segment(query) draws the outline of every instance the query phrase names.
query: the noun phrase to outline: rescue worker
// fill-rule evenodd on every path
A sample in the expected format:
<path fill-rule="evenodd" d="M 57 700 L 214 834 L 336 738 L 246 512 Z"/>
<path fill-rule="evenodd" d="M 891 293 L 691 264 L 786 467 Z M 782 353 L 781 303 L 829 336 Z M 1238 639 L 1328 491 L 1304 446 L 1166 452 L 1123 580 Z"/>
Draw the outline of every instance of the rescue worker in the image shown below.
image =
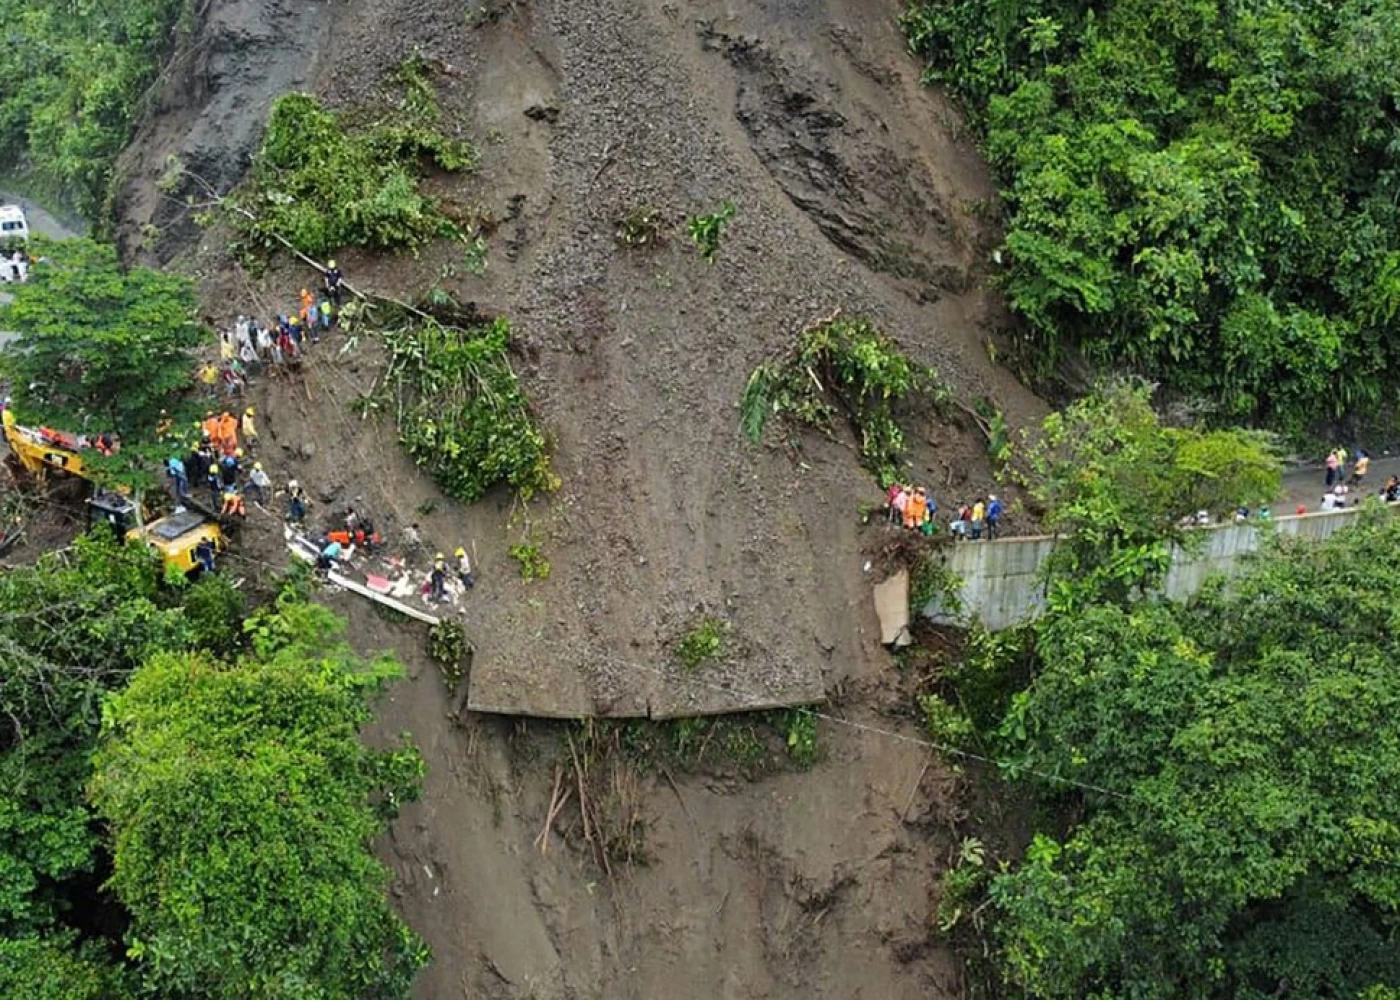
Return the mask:
<path fill-rule="evenodd" d="M 246 508 L 241 495 L 235 487 L 224 490 L 220 514 L 224 517 L 246 517 Z"/>
<path fill-rule="evenodd" d="M 317 560 L 317 568 L 325 572 L 335 568 L 343 552 L 343 548 L 340 542 L 332 540 L 322 549 Z"/>
<path fill-rule="evenodd" d="M 218 443 L 220 432 L 220 424 L 219 419 L 212 410 L 208 410 L 201 426 L 203 437 L 212 443 Z"/>
<path fill-rule="evenodd" d="M 430 591 L 432 600 L 439 603 L 446 600 L 445 586 L 446 580 L 446 568 L 444 555 L 440 552 L 435 555 L 433 567 L 430 576 Z"/>
<path fill-rule="evenodd" d="M 288 484 L 288 492 L 289 504 L 288 517 L 291 522 L 299 524 L 304 521 L 306 513 L 307 503 L 306 495 L 296 480 L 290 480 Z"/>
<path fill-rule="evenodd" d="M 186 487 L 186 495 L 188 497 L 189 483 L 202 483 L 207 479 L 208 461 L 204 452 L 198 448 L 191 451 L 184 465 L 187 474 Z"/>
<path fill-rule="evenodd" d="M 255 422 L 255 409 L 250 406 L 244 412 L 241 422 L 241 428 L 245 447 L 251 452 L 258 443 L 259 437 Z"/>
<path fill-rule="evenodd" d="M 315 307 L 315 301 L 308 289 L 304 288 L 300 290 L 300 300 L 301 306 L 299 315 L 304 325 L 310 326 L 311 322 L 313 318 L 312 314 Z"/>
<path fill-rule="evenodd" d="M 198 370 L 197 377 L 206 395 L 211 398 L 216 397 L 219 378 L 219 369 L 211 362 L 207 362 Z"/>
<path fill-rule="evenodd" d="M 985 513 L 985 522 L 986 536 L 989 541 L 996 538 L 999 528 L 999 522 L 1004 510 L 1003 505 L 996 495 L 992 493 L 989 497 Z"/>
<path fill-rule="evenodd" d="M 226 489 L 236 486 L 238 479 L 240 450 L 232 455 L 226 455 L 219 461 L 219 474 L 221 486 Z"/>
<path fill-rule="evenodd" d="M 318 309 L 321 329 L 328 332 L 334 324 L 334 307 L 329 299 L 323 299 L 320 303 Z"/>
<path fill-rule="evenodd" d="M 216 461 L 210 464 L 206 476 L 206 481 L 211 494 L 210 506 L 216 508 L 220 506 L 222 493 L 222 480 L 220 463 Z"/>
<path fill-rule="evenodd" d="M 215 552 L 213 544 L 209 539 L 204 538 L 195 546 L 194 557 L 206 573 L 215 573 Z"/>
<path fill-rule="evenodd" d="M 271 486 L 270 478 L 264 470 L 260 462 L 255 462 L 250 473 L 250 479 L 247 490 L 250 495 L 256 494 L 257 503 L 265 504 L 267 493 Z"/>
<path fill-rule="evenodd" d="M 174 485 L 177 502 L 183 502 L 189 495 L 189 486 L 187 472 L 185 465 L 177 456 L 173 456 L 167 460 L 167 473 Z"/>
<path fill-rule="evenodd" d="M 326 293 L 337 308 L 341 305 L 343 275 L 335 260 L 329 260 L 327 269 L 324 273 L 324 285 Z"/>
<path fill-rule="evenodd" d="M 472 589 L 474 582 L 471 563 L 465 548 L 460 546 L 455 553 L 457 561 L 458 577 L 466 589 Z"/>
<path fill-rule="evenodd" d="M 238 448 L 238 420 L 227 410 L 220 415 L 218 422 L 218 433 L 215 439 L 221 452 L 225 455 L 232 455 Z"/>

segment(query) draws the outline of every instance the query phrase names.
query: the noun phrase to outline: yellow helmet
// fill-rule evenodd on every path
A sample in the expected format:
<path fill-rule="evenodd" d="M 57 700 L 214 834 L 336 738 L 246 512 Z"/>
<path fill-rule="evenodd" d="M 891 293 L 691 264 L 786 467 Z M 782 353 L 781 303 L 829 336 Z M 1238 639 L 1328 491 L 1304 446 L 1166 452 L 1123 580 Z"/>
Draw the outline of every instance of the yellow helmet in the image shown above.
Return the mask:
<path fill-rule="evenodd" d="M 328 269 L 335 269 L 337 265 L 336 266 L 336 261 L 332 259 L 328 261 Z"/>
<path fill-rule="evenodd" d="M 262 466 L 261 462 L 255 462 L 253 465 L 253 469 L 258 471 L 262 471 Z"/>
<path fill-rule="evenodd" d="M 245 411 L 246 415 L 250 416 L 254 416 L 255 412 L 254 408 L 250 406 Z"/>
<path fill-rule="evenodd" d="M 435 560 L 440 561 L 444 559 L 444 555 L 440 552 L 435 554 Z"/>
<path fill-rule="evenodd" d="M 235 457 L 240 458 L 244 457 L 244 451 L 240 448 L 235 449 Z"/>
<path fill-rule="evenodd" d="M 458 547 L 454 555 L 459 558 L 466 555 L 465 549 L 461 547 Z"/>

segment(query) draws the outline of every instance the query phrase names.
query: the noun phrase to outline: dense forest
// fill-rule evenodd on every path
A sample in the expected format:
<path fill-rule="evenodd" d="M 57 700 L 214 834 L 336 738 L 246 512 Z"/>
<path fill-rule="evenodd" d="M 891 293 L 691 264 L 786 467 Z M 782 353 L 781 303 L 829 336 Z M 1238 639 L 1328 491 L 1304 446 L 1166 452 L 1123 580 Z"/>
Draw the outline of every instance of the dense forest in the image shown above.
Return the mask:
<path fill-rule="evenodd" d="M 181 0 L 94 0 L 78 3 L 55 0 L 0 0 L 0 171 L 25 173 L 29 184 L 51 194 L 91 220 L 97 218 L 107 198 L 115 160 L 125 144 L 142 96 L 157 74 L 160 58 L 170 47 L 173 26 L 184 6 Z"/>
<path fill-rule="evenodd" d="M 1257 437 L 1164 428 L 1148 406 L 1149 387 L 1136 385 L 1089 397 L 1052 416 L 1023 451 L 1051 525 L 1066 537 L 1048 568 L 1046 613 L 1030 626 L 994 635 L 973 625 L 960 652 L 942 671 L 942 689 L 922 699 L 932 737 L 997 757 L 1000 777 L 1031 796 L 1030 835 L 994 860 L 978 841 L 965 842 L 961 864 L 946 881 L 941 920 L 979 967 L 991 956 L 983 981 L 994 993 L 1042 1000 L 1301 997 L 1393 1000 L 1400 985 L 1397 855 L 1400 850 L 1400 687 L 1394 619 L 1400 599 L 1400 524 L 1378 504 L 1357 525 L 1323 542 L 1277 540 L 1227 587 L 1221 579 L 1187 604 L 1157 597 L 1169 544 L 1192 545 L 1186 533 L 1163 527 L 1210 463 L 1218 470 L 1211 487 L 1236 496 L 1275 489 Z"/>
<path fill-rule="evenodd" d="M 929 78 L 947 83 L 968 107 L 1003 187 L 1008 218 L 1000 284 L 1027 326 L 1045 375 L 1069 358 L 1082 357 L 1101 368 L 1130 369 L 1160 382 L 1216 419 L 1260 421 L 1296 433 L 1342 417 L 1393 416 L 1392 386 L 1400 361 L 1393 325 L 1400 303 L 1400 5 L 1392 0 L 1121 0 L 1110 5 L 1073 0 L 935 0 L 912 3 L 903 20 L 913 48 L 929 57 Z"/>

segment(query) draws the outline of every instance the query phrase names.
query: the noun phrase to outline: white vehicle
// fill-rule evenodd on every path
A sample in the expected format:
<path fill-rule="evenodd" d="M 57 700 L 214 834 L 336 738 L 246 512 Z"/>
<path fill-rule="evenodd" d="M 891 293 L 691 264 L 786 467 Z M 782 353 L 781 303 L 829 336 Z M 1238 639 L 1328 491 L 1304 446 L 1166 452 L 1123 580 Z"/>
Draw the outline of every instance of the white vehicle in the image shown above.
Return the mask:
<path fill-rule="evenodd" d="M 14 240 L 27 241 L 29 237 L 29 230 L 24 212 L 19 206 L 11 205 L 0 205 L 0 243 L 6 243 Z"/>

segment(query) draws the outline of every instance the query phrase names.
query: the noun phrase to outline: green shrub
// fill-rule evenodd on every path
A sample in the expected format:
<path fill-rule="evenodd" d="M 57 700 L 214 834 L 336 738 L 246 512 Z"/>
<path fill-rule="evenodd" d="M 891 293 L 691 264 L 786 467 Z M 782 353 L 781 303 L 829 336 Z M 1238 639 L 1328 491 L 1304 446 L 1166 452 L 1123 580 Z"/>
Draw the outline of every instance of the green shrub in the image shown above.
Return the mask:
<path fill-rule="evenodd" d="M 413 102 L 386 120 L 358 128 L 345 116 L 326 109 L 313 96 L 292 92 L 274 102 L 265 140 L 254 160 L 250 182 L 234 199 L 235 206 L 250 214 L 235 211 L 229 215 L 248 249 L 268 251 L 281 250 L 278 234 L 307 254 L 326 255 L 345 245 L 387 248 L 419 245 L 436 237 L 466 237 L 437 201 L 421 193 L 418 186 L 425 164 L 453 173 L 476 166 L 476 151 L 467 143 L 448 137 L 437 128 L 435 116 L 413 111 Z"/>
<path fill-rule="evenodd" d="M 723 652 L 724 641 L 728 626 L 723 620 L 712 616 L 706 616 L 682 637 L 677 647 L 676 654 L 682 665 L 688 669 L 694 669 L 704 663 L 718 660 Z"/>
<path fill-rule="evenodd" d="M 503 318 L 486 325 L 465 329 L 423 320 L 383 334 L 389 360 L 384 386 L 396 416 L 401 443 L 416 463 L 431 474 L 448 495 L 468 503 L 479 500 L 492 486 L 503 482 L 527 499 L 536 492 L 556 489 L 560 482 L 550 467 L 545 437 L 535 422 L 508 357 L 510 327 Z"/>
<path fill-rule="evenodd" d="M 799 708 L 787 711 L 784 716 L 784 727 L 786 734 L 786 747 L 790 758 L 801 768 L 809 768 L 820 758 L 820 747 L 817 736 L 816 716 L 811 709 Z"/>
<path fill-rule="evenodd" d="M 808 426 L 829 428 L 839 413 L 846 416 L 858 436 L 863 463 L 886 485 L 898 479 L 905 438 L 892 410 L 899 401 L 915 396 L 940 404 L 947 395 L 935 370 L 909 360 L 894 344 L 865 320 L 836 317 L 805 329 L 792 352 L 782 359 L 760 365 L 750 376 L 740 403 L 741 425 L 748 438 L 756 443 L 771 415 L 787 415 Z"/>
<path fill-rule="evenodd" d="M 517 560 L 520 566 L 521 578 L 527 581 L 548 579 L 551 571 L 551 567 L 540 546 L 535 541 L 528 539 L 509 547 L 509 556 Z"/>
<path fill-rule="evenodd" d="M 687 231 L 695 244 L 699 253 L 708 264 L 713 264 L 719 250 L 726 227 L 735 216 L 737 211 L 733 202 L 724 201 L 715 213 L 690 217 L 687 221 Z"/>

